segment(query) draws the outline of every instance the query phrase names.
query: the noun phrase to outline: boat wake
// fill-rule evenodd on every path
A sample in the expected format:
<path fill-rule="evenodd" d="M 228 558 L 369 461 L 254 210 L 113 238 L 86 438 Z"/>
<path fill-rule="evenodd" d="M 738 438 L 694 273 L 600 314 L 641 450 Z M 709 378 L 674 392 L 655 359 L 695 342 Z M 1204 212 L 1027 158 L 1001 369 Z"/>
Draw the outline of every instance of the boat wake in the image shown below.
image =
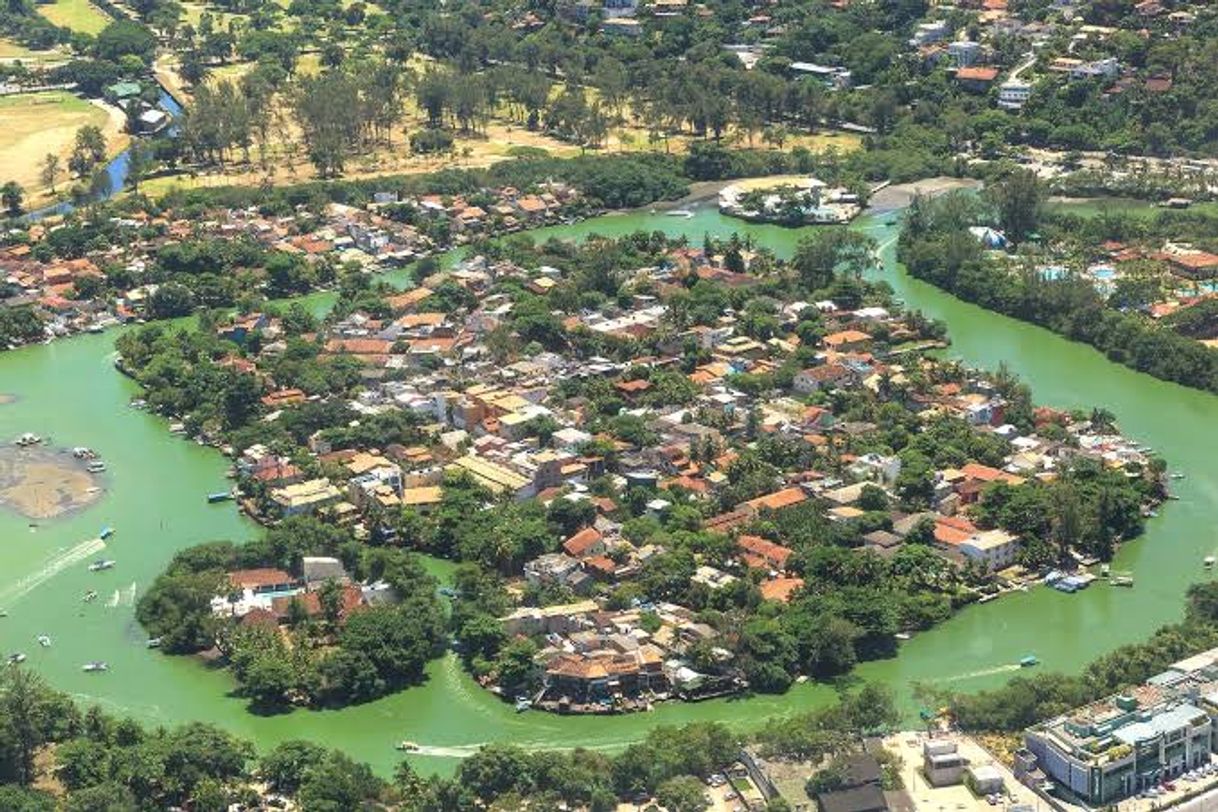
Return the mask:
<path fill-rule="evenodd" d="M 1021 664 L 1015 663 L 978 670 L 957 675 L 946 677 L 935 681 L 942 682 L 952 682 L 978 678 L 1022 670 Z"/>
<path fill-rule="evenodd" d="M 98 538 L 93 538 L 61 551 L 51 558 L 41 569 L 24 577 L 0 591 L 0 602 L 8 604 L 22 598 L 65 569 L 81 562 L 105 548 L 105 542 Z"/>
<path fill-rule="evenodd" d="M 116 608 L 122 606 L 129 607 L 134 606 L 137 583 L 133 581 L 128 588 L 114 590 L 110 598 L 105 605 L 109 608 Z"/>
<path fill-rule="evenodd" d="M 419 745 L 404 755 L 410 756 L 426 756 L 446 758 L 468 758 L 478 753 L 487 743 L 476 743 L 476 744 L 444 746 Z M 562 752 L 576 750 L 577 746 L 562 746 L 539 742 L 517 742 L 519 746 L 528 752 Z M 639 740 L 623 741 L 622 742 L 602 743 L 594 745 L 580 745 L 579 749 L 599 751 L 603 750 L 614 751 L 623 749 Z"/>

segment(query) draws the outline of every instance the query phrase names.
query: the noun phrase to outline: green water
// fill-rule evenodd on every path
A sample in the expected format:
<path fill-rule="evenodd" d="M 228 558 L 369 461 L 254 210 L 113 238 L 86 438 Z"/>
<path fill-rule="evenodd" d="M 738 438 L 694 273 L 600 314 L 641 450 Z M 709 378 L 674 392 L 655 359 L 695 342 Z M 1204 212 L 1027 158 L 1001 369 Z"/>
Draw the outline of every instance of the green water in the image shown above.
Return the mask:
<path fill-rule="evenodd" d="M 99 502 L 78 514 L 31 530 L 22 518 L 0 513 L 0 605 L 11 613 L 0 621 L 0 652 L 22 651 L 53 684 L 86 700 L 151 723 L 209 720 L 265 746 L 302 736 L 340 748 L 388 773 L 398 756 L 391 745 L 406 738 L 432 748 L 410 758 L 418 769 L 448 772 L 473 745 L 505 739 L 533 747 L 585 746 L 612 749 L 639 738 L 653 725 L 711 718 L 743 726 L 829 702 L 835 694 L 828 685 L 799 685 L 784 696 L 662 706 L 652 713 L 604 718 L 517 714 L 466 677 L 452 658 L 432 663 L 426 684 L 373 703 L 343 710 L 255 716 L 234 696 L 227 676 L 186 658 L 167 657 L 146 649 L 129 601 L 130 584 L 142 591 L 178 548 L 216 538 L 246 539 L 256 530 L 229 505 L 206 505 L 205 494 L 223 487 L 226 462 L 216 452 L 168 435 L 163 421 L 126 406 L 137 389 L 112 369 L 113 335 L 84 336 L 0 355 L 0 392 L 18 395 L 18 402 L 0 406 L 0 439 L 30 431 L 49 436 L 60 446 L 91 445 L 108 461 L 109 490 Z M 971 690 L 997 685 L 1014 673 L 1020 656 L 1036 654 L 1048 669 L 1075 670 L 1100 653 L 1139 638 L 1181 614 L 1183 589 L 1202 576 L 1201 559 L 1218 549 L 1218 464 L 1212 432 L 1218 420 L 1218 399 L 1138 374 L 1041 330 L 971 307 L 907 277 L 893 265 L 895 229 L 874 218 L 859 224 L 883 244 L 884 277 L 910 305 L 949 322 L 955 353 L 971 364 L 993 367 L 1003 360 L 1033 384 L 1037 401 L 1063 407 L 1106 405 L 1116 412 L 1123 430 L 1154 447 L 1189 477 L 1177 484 L 1182 501 L 1169 503 L 1143 539 L 1123 548 L 1114 567 L 1134 571 L 1137 587 L 1121 591 L 1100 585 L 1072 596 L 1041 588 L 966 610 L 947 623 L 904 644 L 898 658 L 863 665 L 856 676 L 888 683 L 911 708 L 910 683 L 924 681 Z M 699 210 L 693 219 L 648 214 L 612 215 L 575 226 L 547 229 L 540 234 L 573 237 L 590 232 L 616 234 L 642 228 L 685 234 L 697 244 L 705 233 L 747 232 L 783 256 L 791 252 L 800 232 L 727 220 L 711 210 Z M 111 572 L 88 574 L 85 561 L 66 567 L 19 595 L 59 552 L 95 535 L 106 524 L 117 529 L 104 555 L 119 562 Z M 102 676 L 81 673 L 82 662 L 107 659 L 112 669 Z M 81 604 L 80 595 L 90 587 L 102 594 L 95 603 Z M 40 649 L 33 638 L 40 633 L 53 637 L 53 647 Z M 328 296 L 311 296 L 309 306 L 324 310 Z M 444 562 L 432 562 L 438 575 L 446 574 Z"/>

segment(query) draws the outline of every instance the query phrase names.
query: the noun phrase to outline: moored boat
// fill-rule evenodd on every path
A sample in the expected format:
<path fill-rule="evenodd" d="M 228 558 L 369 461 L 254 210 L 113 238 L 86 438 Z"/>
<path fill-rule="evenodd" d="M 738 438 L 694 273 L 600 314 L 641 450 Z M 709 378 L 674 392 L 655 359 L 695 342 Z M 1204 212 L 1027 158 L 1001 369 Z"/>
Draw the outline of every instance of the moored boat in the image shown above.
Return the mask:
<path fill-rule="evenodd" d="M 36 638 L 40 646 L 45 647 L 51 647 L 51 638 L 44 634 L 40 635 Z"/>
<path fill-rule="evenodd" d="M 107 570 L 113 568 L 116 563 L 114 560 L 106 559 L 99 559 L 90 564 L 88 568 L 90 572 L 97 572 Z"/>
<path fill-rule="evenodd" d="M 108 670 L 108 664 L 102 661 L 93 661 L 82 666 L 82 671 L 89 673 L 93 673 L 104 672 Z"/>
<path fill-rule="evenodd" d="M 1039 661 L 1037 657 L 1033 655 L 1026 655 L 1020 659 L 1019 664 L 1021 668 L 1033 667 L 1039 664 Z"/>
<path fill-rule="evenodd" d="M 417 743 L 408 740 L 404 740 L 395 745 L 395 747 L 398 751 L 409 752 L 415 752 L 420 749 Z"/>
<path fill-rule="evenodd" d="M 107 539 L 114 534 L 114 530 L 111 526 L 103 527 L 99 534 L 99 538 L 103 540 Z"/>

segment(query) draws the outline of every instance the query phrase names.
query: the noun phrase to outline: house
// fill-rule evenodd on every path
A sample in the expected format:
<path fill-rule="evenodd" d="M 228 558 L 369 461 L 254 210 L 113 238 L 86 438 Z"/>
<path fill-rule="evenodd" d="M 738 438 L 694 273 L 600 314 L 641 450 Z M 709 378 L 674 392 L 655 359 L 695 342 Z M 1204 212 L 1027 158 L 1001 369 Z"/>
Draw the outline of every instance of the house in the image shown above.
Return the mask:
<path fill-rule="evenodd" d="M 567 555 L 577 559 L 600 555 L 605 552 L 606 547 L 603 535 L 595 527 L 586 527 L 564 541 L 563 548 Z"/>
<path fill-rule="evenodd" d="M 317 478 L 275 489 L 270 492 L 270 500 L 279 507 L 285 518 L 293 516 L 313 513 L 320 509 L 334 504 L 342 499 L 342 492 L 326 478 Z"/>
<path fill-rule="evenodd" d="M 1030 83 L 1015 79 L 1008 79 L 999 86 L 998 107 L 1009 110 L 1020 110 L 1030 97 L 1032 88 Z"/>
<path fill-rule="evenodd" d="M 973 66 L 958 69 L 955 76 L 958 83 L 966 89 L 976 92 L 983 92 L 987 90 L 999 75 L 999 69 L 991 66 Z"/>
<path fill-rule="evenodd" d="M 957 548 L 964 556 L 980 565 L 984 571 L 990 572 L 1002 569 L 1014 563 L 1020 549 L 1019 538 L 1001 529 L 993 529 L 977 533 L 960 543 Z"/>
<path fill-rule="evenodd" d="M 850 329 L 824 336 L 821 342 L 828 349 L 843 353 L 864 351 L 869 348 L 872 338 L 869 334 L 859 330 Z"/>
<path fill-rule="evenodd" d="M 916 27 L 912 37 L 909 41 L 909 45 L 916 48 L 935 42 L 940 42 L 946 39 L 950 32 L 950 26 L 946 20 L 920 22 Z"/>
<path fill-rule="evenodd" d="M 802 370 L 794 375 L 793 382 L 793 387 L 796 392 L 803 394 L 811 394 L 822 389 L 831 389 L 841 386 L 849 386 L 858 382 L 858 375 L 848 367 L 839 363 L 830 363 Z"/>
<path fill-rule="evenodd" d="M 850 758 L 843 763 L 841 786 L 836 790 L 819 794 L 816 799 L 819 812 L 886 812 L 888 806 L 882 789 L 880 767 L 874 756 L 864 753 Z"/>
<path fill-rule="evenodd" d="M 741 559 L 745 565 L 753 569 L 761 569 L 781 572 L 785 570 L 788 559 L 794 551 L 786 547 L 757 536 L 743 535 L 737 539 L 737 546 L 741 553 Z"/>

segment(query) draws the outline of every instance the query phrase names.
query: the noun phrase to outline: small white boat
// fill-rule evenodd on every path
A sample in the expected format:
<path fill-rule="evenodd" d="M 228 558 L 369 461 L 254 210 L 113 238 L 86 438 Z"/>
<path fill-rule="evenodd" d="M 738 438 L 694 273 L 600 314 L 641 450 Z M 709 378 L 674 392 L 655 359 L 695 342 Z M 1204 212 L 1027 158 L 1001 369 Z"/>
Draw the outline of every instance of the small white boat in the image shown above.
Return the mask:
<path fill-rule="evenodd" d="M 88 566 L 89 572 L 97 572 L 112 569 L 116 564 L 115 560 L 105 559 L 99 559 Z"/>
<path fill-rule="evenodd" d="M 404 740 L 395 745 L 395 747 L 398 751 L 409 752 L 417 752 L 420 748 L 418 744 L 414 742 L 406 740 Z"/>
<path fill-rule="evenodd" d="M 82 671 L 89 673 L 96 673 L 108 671 L 108 664 L 102 661 L 93 661 L 82 666 Z"/>
<path fill-rule="evenodd" d="M 18 652 L 13 654 L 9 656 L 8 660 L 9 664 L 18 664 L 23 662 L 27 659 L 26 654 Z"/>
<path fill-rule="evenodd" d="M 85 603 L 94 601 L 98 597 L 98 593 L 94 590 L 89 590 L 84 594 L 83 599 Z"/>
<path fill-rule="evenodd" d="M 90 473 L 101 473 L 106 471 L 106 463 L 100 460 L 95 460 L 88 463 L 86 470 Z"/>
<path fill-rule="evenodd" d="M 1203 566 L 1208 569 L 1213 568 L 1217 560 L 1214 555 L 1209 555 L 1211 556 L 1206 556 L 1203 560 Z"/>
<path fill-rule="evenodd" d="M 906 632 L 898 632 L 893 636 L 898 640 L 905 641 L 910 640 L 912 636 Z"/>
<path fill-rule="evenodd" d="M 51 646 L 52 642 L 50 637 L 44 634 L 40 635 L 36 638 L 40 646 L 45 648 Z"/>
<path fill-rule="evenodd" d="M 36 445 L 42 442 L 42 438 L 35 434 L 26 432 L 16 439 L 16 444 L 23 447 Z"/>
<path fill-rule="evenodd" d="M 159 637 L 155 637 L 153 638 L 149 638 L 146 642 L 146 647 L 151 649 L 160 647 L 162 643 L 162 639 Z"/>
<path fill-rule="evenodd" d="M 691 219 L 696 215 L 692 211 L 685 209 L 675 209 L 664 212 L 667 216 L 680 217 L 687 219 Z"/>

